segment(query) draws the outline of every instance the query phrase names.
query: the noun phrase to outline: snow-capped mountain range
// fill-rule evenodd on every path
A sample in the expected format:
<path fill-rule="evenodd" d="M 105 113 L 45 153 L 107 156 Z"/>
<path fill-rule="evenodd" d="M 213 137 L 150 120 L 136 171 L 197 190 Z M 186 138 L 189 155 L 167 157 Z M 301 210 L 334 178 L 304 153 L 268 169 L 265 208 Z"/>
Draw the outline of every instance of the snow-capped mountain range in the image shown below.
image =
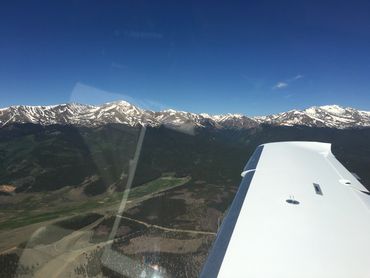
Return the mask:
<path fill-rule="evenodd" d="M 188 125 L 201 127 L 230 128 L 249 128 L 258 126 L 260 124 L 265 124 L 289 126 L 300 125 L 315 127 L 349 128 L 358 127 L 370 127 L 370 112 L 357 110 L 352 108 L 344 108 L 337 105 L 333 105 L 314 107 L 303 110 L 293 110 L 286 112 L 267 116 L 253 117 L 237 114 L 215 115 L 188 113 L 190 112 L 176 111 L 171 109 L 157 112 L 141 109 L 125 101 L 116 101 L 97 106 L 79 104 L 73 103 L 48 106 L 26 106 L 20 105 L 0 109 L 0 128 L 10 123 L 35 123 L 44 125 L 59 124 L 86 126 L 98 126 L 110 123 L 118 123 L 133 126 L 139 125 L 156 126 L 162 125 L 173 126 L 177 126 Z"/>
<path fill-rule="evenodd" d="M 364 127 L 370 127 L 370 112 L 358 110 L 349 107 L 345 108 L 337 105 L 325 105 L 327 106 L 312 107 L 302 110 L 293 110 L 286 112 L 273 115 L 258 117 L 253 118 L 260 123 L 265 123 L 275 125 L 281 125 L 288 126 L 301 125 L 313 127 L 327 127 L 343 129 L 343 128 Z"/>

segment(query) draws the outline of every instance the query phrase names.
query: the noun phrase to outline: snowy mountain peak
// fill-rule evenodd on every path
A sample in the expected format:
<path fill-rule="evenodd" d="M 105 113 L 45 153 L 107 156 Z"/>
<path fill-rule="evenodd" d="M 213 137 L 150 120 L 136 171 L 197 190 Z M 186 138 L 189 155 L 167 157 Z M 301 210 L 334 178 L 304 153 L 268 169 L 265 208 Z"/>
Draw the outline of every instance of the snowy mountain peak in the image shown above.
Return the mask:
<path fill-rule="evenodd" d="M 344 108 L 338 105 L 325 105 L 323 106 L 316 106 L 303 110 L 306 112 L 311 114 L 315 114 L 318 111 L 324 111 L 328 113 L 334 114 L 338 114 L 339 115 L 345 113 L 346 111 L 346 108 Z M 352 108 L 347 108 L 347 109 L 351 109 Z"/>
<path fill-rule="evenodd" d="M 173 109 L 165 109 L 167 110 L 163 110 L 163 112 L 168 113 L 172 113 L 183 112 L 181 111 L 177 111 Z"/>
<path fill-rule="evenodd" d="M 329 111 L 336 112 L 340 112 L 344 110 L 344 108 L 338 105 L 334 104 L 333 105 L 329 105 L 319 106 L 320 109 L 323 109 Z"/>
<path fill-rule="evenodd" d="M 131 107 L 135 107 L 135 106 L 128 102 L 123 100 L 117 100 L 119 101 L 114 101 L 106 103 L 103 104 L 98 107 L 109 107 L 120 108 Z"/>

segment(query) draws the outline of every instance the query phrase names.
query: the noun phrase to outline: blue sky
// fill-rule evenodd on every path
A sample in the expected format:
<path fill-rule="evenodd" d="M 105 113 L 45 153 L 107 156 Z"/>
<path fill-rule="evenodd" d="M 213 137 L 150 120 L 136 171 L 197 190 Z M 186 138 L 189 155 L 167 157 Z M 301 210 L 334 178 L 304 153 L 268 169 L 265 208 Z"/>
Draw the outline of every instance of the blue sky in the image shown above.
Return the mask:
<path fill-rule="evenodd" d="M 3 3 L 0 12 L 0 107 L 16 104 L 43 105 L 77 101 L 93 104 L 123 98 L 150 109 L 157 110 L 171 108 L 194 112 L 221 113 L 241 113 L 249 115 L 260 115 L 316 105 L 335 104 L 370 110 L 370 1 L 255 1 L 10 1 Z"/>

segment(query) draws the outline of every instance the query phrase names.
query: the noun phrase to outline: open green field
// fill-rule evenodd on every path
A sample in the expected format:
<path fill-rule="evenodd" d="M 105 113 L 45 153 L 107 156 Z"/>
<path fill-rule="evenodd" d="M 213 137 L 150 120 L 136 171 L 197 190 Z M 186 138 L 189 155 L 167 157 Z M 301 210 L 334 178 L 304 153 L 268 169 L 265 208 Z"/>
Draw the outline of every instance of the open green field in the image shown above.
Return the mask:
<path fill-rule="evenodd" d="M 43 198 L 47 198 L 50 199 L 50 195 L 45 196 L 40 192 L 38 197 L 36 193 L 32 193 L 32 196 L 25 198 L 21 203 L 13 205 L 18 209 L 11 208 L 2 211 L 2 216 L 0 220 L 0 230 L 13 229 L 24 226 L 45 221 L 78 214 L 104 209 L 111 207 L 118 206 L 122 199 L 124 192 L 116 192 L 109 194 L 103 194 L 99 196 L 91 197 L 87 200 L 83 201 L 70 201 L 60 202 L 61 196 L 54 196 L 55 198 L 54 204 L 49 202 L 43 202 Z M 190 181 L 190 177 L 183 177 L 179 178 L 171 176 L 164 176 L 140 186 L 131 189 L 128 196 L 128 200 L 131 201 L 167 190 L 179 186 L 183 185 Z M 60 192 L 55 194 L 66 194 L 69 192 Z"/>
<path fill-rule="evenodd" d="M 176 177 L 169 176 L 167 177 L 162 177 L 152 181 L 142 186 L 136 187 L 130 190 L 129 195 L 129 199 L 134 199 L 142 197 L 151 194 L 170 189 L 177 186 L 182 185 L 190 181 L 190 177 L 174 178 Z"/>

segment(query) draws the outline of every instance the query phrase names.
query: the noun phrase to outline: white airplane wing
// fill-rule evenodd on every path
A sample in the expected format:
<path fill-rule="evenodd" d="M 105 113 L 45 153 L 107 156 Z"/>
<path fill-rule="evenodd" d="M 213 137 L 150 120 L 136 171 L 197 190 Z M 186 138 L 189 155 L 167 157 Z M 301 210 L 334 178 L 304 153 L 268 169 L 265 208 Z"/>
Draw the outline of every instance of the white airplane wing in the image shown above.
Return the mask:
<path fill-rule="evenodd" d="M 233 202 L 221 226 L 214 244 L 200 277 L 250 277 L 254 278 L 285 277 L 304 277 L 311 278 L 316 277 L 355 278 L 370 277 L 370 196 L 368 190 L 331 154 L 331 144 L 313 142 L 282 142 L 262 145 L 258 147 L 246 166 L 242 174 L 244 176 Z"/>

